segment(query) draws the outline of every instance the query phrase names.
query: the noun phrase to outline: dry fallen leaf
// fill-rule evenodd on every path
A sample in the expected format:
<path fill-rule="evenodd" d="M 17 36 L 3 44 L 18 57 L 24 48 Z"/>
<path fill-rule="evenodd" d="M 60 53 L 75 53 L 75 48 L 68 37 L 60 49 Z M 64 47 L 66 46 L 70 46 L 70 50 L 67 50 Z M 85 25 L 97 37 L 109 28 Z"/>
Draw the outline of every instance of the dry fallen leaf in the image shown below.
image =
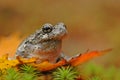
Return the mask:
<path fill-rule="evenodd" d="M 66 65 L 76 66 L 85 62 L 93 58 L 104 54 L 110 51 L 112 49 L 109 49 L 101 51 L 94 51 L 83 53 L 83 54 L 76 57 L 71 58 L 69 61 L 68 61 L 64 59 L 63 59 L 58 62 L 53 64 L 54 63 L 50 63 L 47 61 L 45 61 L 41 63 L 36 63 L 37 58 L 29 58 L 31 59 L 22 58 L 19 56 L 15 59 L 8 60 L 8 55 L 8 54 L 5 53 L 9 53 L 9 57 L 10 56 L 12 56 L 13 57 L 18 45 L 22 40 L 23 39 L 19 38 L 19 33 L 17 33 L 8 37 L 3 37 L 0 41 L 0 57 L 2 54 L 7 54 L 5 55 L 1 57 L 0 58 L 0 69 L 6 69 L 12 67 L 18 67 L 18 65 L 23 64 L 29 64 L 37 68 L 38 70 L 43 71 L 47 71 L 52 70 L 56 68 L 61 66 Z"/>
<path fill-rule="evenodd" d="M 105 49 L 107 50 L 99 51 L 93 51 L 84 53 L 76 57 L 75 57 L 68 61 L 68 63 L 72 65 L 72 66 L 76 66 L 85 62 L 95 57 L 100 56 L 112 50 L 110 49 Z"/>
<path fill-rule="evenodd" d="M 35 64 L 31 64 L 39 70 L 42 71 L 47 71 L 52 70 L 56 68 L 64 65 L 68 63 L 65 61 L 67 60 L 63 59 L 58 62 L 54 64 L 50 63 L 47 61 L 43 62 L 39 64 L 38 64 L 33 63 Z"/>
<path fill-rule="evenodd" d="M 38 70 L 43 71 L 47 71 L 52 70 L 56 68 L 61 66 L 66 65 L 76 66 L 81 64 L 93 58 L 104 54 L 110 51 L 112 49 L 106 49 L 108 50 L 98 51 L 93 51 L 85 53 L 76 57 L 72 58 L 68 61 L 64 59 L 63 59 L 58 62 L 53 64 L 54 63 L 50 63 L 47 61 L 45 61 L 41 63 L 36 63 L 37 59 L 38 58 L 28 58 L 30 59 L 23 58 L 19 56 L 15 59 L 13 60 L 8 60 L 8 55 L 6 55 L 0 58 L 0 69 L 6 69 L 12 67 L 18 67 L 19 64 L 28 64 L 33 66 L 37 68 Z"/>
<path fill-rule="evenodd" d="M 0 58 L 0 68 L 1 70 L 6 69 L 12 67 L 14 67 L 19 64 L 19 61 L 16 59 L 12 60 L 8 60 L 8 54 L 4 55 L 4 56 Z"/>

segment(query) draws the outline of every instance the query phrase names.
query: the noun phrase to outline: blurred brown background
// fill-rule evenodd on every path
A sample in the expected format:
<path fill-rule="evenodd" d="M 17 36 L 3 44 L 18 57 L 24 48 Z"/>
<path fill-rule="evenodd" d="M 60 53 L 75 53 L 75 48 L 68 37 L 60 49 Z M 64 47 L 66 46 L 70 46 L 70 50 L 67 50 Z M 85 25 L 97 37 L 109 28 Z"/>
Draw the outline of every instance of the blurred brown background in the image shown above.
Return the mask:
<path fill-rule="evenodd" d="M 60 1 L 52 0 L 0 0 L 0 36 L 6 36 L 17 31 L 26 36 L 32 33 L 42 25 L 45 23 L 50 23 L 55 24 L 59 22 L 63 22 L 67 25 L 68 31 L 69 32 L 68 36 L 63 42 L 63 50 L 66 54 L 71 56 L 76 54 L 78 53 L 82 53 L 89 49 L 90 51 L 93 50 L 98 50 L 110 48 L 113 48 L 113 51 L 112 51 L 108 54 L 102 57 L 95 59 L 94 60 L 100 63 L 104 63 L 108 65 L 113 65 L 120 66 L 120 50 L 119 52 L 120 44 L 120 0 L 58 0 Z"/>

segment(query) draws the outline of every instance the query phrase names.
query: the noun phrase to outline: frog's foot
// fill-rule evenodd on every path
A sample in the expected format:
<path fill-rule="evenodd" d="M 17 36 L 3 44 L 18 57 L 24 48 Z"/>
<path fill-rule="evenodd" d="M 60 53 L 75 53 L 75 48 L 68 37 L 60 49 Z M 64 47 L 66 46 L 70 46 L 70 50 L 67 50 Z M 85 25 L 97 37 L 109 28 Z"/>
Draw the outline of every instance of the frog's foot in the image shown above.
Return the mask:
<path fill-rule="evenodd" d="M 57 57 L 56 63 L 65 58 L 63 57 L 59 57 L 58 59 Z"/>
<path fill-rule="evenodd" d="M 60 57 L 56 60 L 56 63 L 63 59 L 66 59 L 64 60 L 69 61 L 71 59 L 67 56 L 63 54 L 65 53 L 62 52 Z"/>

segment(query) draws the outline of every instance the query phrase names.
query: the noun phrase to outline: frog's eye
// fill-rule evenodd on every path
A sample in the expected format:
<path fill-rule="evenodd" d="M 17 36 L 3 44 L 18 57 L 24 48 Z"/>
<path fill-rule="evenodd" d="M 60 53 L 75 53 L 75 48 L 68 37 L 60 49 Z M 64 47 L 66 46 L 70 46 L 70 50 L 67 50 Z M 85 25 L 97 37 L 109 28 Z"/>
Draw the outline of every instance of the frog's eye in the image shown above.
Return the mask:
<path fill-rule="evenodd" d="M 50 33 L 52 30 L 53 29 L 51 25 L 44 25 L 42 29 L 43 32 L 46 33 Z"/>

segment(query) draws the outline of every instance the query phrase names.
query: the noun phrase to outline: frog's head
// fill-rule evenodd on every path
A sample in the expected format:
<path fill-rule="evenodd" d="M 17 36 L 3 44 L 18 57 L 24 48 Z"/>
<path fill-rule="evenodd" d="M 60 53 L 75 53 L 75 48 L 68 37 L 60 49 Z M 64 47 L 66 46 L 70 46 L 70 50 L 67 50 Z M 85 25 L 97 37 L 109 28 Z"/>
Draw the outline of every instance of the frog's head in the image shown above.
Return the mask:
<path fill-rule="evenodd" d="M 43 25 L 42 29 L 43 37 L 42 38 L 46 39 L 44 40 L 51 39 L 55 39 L 60 40 L 64 38 L 66 36 L 67 32 L 66 25 L 65 27 L 64 23 L 59 23 L 54 26 L 48 23 L 47 23 Z"/>
<path fill-rule="evenodd" d="M 60 23 L 56 24 L 53 28 L 52 33 L 51 35 L 55 36 L 53 37 L 57 39 L 62 39 L 63 38 L 67 35 L 67 31 L 66 27 L 64 23 Z"/>

